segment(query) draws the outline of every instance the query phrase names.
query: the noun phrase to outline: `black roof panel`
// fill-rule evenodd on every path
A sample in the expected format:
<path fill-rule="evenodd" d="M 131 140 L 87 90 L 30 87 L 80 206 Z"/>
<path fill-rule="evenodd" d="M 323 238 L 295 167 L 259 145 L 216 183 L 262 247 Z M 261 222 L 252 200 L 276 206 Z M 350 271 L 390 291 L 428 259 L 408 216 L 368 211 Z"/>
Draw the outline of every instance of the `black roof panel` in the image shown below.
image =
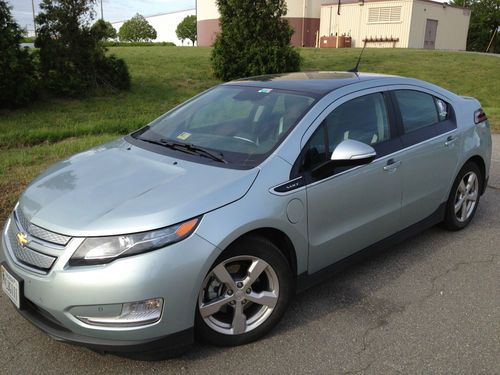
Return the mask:
<path fill-rule="evenodd" d="M 236 85 L 288 90 L 306 92 L 323 95 L 341 87 L 360 82 L 394 76 L 366 73 L 339 72 L 329 71 L 315 71 L 313 72 L 301 72 L 266 75 L 241 79 L 225 83 L 225 85 Z"/>

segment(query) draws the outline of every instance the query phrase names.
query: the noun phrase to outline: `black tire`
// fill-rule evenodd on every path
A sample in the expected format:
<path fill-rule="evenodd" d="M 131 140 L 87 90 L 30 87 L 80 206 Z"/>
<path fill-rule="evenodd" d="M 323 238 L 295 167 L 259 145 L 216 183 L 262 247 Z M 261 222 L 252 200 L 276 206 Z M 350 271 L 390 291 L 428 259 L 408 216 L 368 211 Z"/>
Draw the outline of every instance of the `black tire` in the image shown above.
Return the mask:
<path fill-rule="evenodd" d="M 235 257 L 240 257 L 249 256 L 258 258 L 265 261 L 272 269 L 278 281 L 279 287 L 279 291 L 277 301 L 269 316 L 258 326 L 250 331 L 239 334 L 230 334 L 218 332 L 207 324 L 200 313 L 200 304 L 198 303 L 196 307 L 195 330 L 197 339 L 219 346 L 234 346 L 246 344 L 257 340 L 266 334 L 280 321 L 288 306 L 290 299 L 294 292 L 294 279 L 292 275 L 291 268 L 287 260 L 280 250 L 271 242 L 264 238 L 251 236 L 244 238 L 232 245 L 218 257 L 207 276 L 208 279 L 215 268 L 226 261 Z M 200 294 L 205 293 L 207 288 L 202 287 Z"/>
<path fill-rule="evenodd" d="M 483 188 L 484 178 L 479 168 L 476 163 L 469 161 L 462 167 L 455 180 L 450 193 L 446 206 L 445 218 L 442 224 L 443 228 L 453 231 L 457 231 L 466 227 L 472 220 L 475 215 L 480 199 L 481 193 Z M 463 178 L 470 173 L 474 173 L 477 177 L 478 184 L 477 195 L 477 199 L 471 212 L 464 221 L 459 220 L 455 211 L 455 203 L 456 203 L 459 186 Z"/>

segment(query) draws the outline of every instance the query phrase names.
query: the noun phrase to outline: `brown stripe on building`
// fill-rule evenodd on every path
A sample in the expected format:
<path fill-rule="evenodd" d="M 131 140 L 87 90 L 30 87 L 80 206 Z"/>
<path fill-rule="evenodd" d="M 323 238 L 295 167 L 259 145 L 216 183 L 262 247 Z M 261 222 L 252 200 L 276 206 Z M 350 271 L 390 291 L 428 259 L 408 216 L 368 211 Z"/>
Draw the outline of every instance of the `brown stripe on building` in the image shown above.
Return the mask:
<path fill-rule="evenodd" d="M 316 43 L 316 33 L 319 32 L 320 22 L 320 18 L 304 18 L 284 17 L 288 21 L 294 30 L 291 40 L 291 44 L 294 46 L 301 46 L 314 47 Z M 198 37 L 197 41 L 199 46 L 211 46 L 215 41 L 217 35 L 220 31 L 219 19 L 210 19 L 208 20 L 201 20 L 197 22 L 197 31 Z M 302 38 L 302 30 L 304 30 L 304 38 Z"/>
<path fill-rule="evenodd" d="M 215 41 L 217 34 L 220 30 L 219 21 L 218 19 L 209 19 L 207 20 L 201 20 L 197 22 L 197 40 L 198 46 L 211 46 Z"/>
<path fill-rule="evenodd" d="M 315 47 L 316 43 L 316 33 L 319 33 L 320 23 L 320 18 L 302 18 L 286 17 L 286 18 L 294 30 L 294 34 L 292 35 L 291 42 L 292 46 L 298 46 Z M 302 30 L 304 30 L 304 38 L 302 38 Z"/>

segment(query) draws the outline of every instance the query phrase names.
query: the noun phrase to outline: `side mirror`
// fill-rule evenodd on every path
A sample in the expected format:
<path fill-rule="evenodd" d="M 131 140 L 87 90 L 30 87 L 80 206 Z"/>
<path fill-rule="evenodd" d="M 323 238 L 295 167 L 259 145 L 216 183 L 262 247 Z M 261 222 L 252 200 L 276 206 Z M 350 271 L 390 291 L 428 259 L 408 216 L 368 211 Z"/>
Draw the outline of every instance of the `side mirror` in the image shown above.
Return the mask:
<path fill-rule="evenodd" d="M 344 140 L 335 148 L 331 156 L 331 161 L 338 165 L 358 165 L 370 163 L 376 156 L 376 152 L 371 146 L 361 142 L 354 140 Z"/>
<path fill-rule="evenodd" d="M 361 165 L 370 163 L 376 157 L 376 153 L 373 147 L 361 142 L 353 140 L 344 140 L 335 148 L 331 156 L 330 160 L 323 163 L 313 168 L 312 173 L 316 178 L 323 178 L 333 174 L 336 167 L 344 167 Z"/>

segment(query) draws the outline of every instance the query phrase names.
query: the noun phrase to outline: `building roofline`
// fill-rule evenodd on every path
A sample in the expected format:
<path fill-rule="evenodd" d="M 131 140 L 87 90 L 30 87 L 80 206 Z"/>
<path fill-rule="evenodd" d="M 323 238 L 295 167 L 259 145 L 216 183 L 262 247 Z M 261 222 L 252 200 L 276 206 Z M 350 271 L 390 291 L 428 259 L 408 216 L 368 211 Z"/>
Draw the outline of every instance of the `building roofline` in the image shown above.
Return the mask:
<path fill-rule="evenodd" d="M 149 15 L 144 15 L 143 14 L 144 18 L 148 18 L 155 17 L 159 16 L 172 14 L 185 12 L 190 11 L 194 11 L 196 15 L 196 8 L 189 8 L 187 9 L 179 10 L 175 11 L 158 13 Z M 130 19 L 129 17 L 128 19 L 115 21 L 111 22 L 111 24 L 117 23 L 124 22 Z"/>
<path fill-rule="evenodd" d="M 466 10 L 470 10 L 470 8 L 456 5 L 453 5 L 446 3 L 430 0 L 410 0 L 408 1 L 414 2 L 418 2 L 418 1 L 430 3 L 436 5 L 443 6 L 444 3 L 446 7 L 448 7 L 460 9 Z M 360 0 L 340 0 L 342 6 L 342 4 L 356 4 L 362 1 Z M 364 3 L 379 2 L 389 2 L 394 0 L 363 0 Z M 339 0 L 332 0 L 332 2 L 323 4 L 320 6 L 327 6 L 338 5 L 339 1 Z"/>

